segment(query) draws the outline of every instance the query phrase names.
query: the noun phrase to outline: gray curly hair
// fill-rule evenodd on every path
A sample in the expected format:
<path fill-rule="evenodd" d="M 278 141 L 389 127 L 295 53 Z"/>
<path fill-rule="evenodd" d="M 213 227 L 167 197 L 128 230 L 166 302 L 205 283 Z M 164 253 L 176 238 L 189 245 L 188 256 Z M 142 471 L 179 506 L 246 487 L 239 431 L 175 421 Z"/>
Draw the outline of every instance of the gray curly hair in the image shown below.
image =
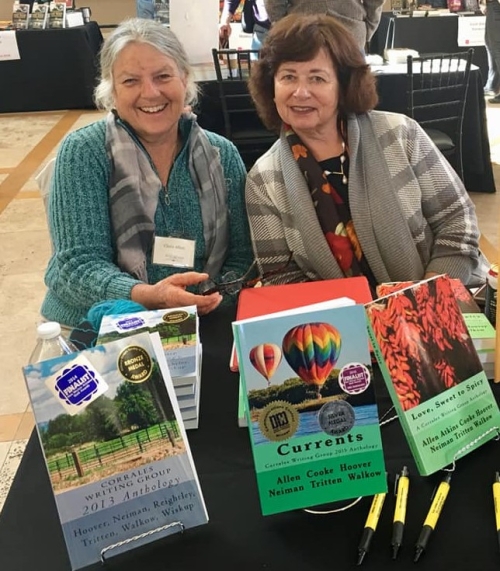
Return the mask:
<path fill-rule="evenodd" d="M 105 40 L 100 52 L 100 80 L 94 92 L 94 99 L 98 109 L 111 110 L 114 106 L 114 100 L 113 67 L 121 51 L 128 45 L 135 42 L 150 45 L 163 54 L 175 61 L 181 73 L 186 78 L 186 105 L 192 105 L 196 103 L 197 97 L 197 87 L 193 77 L 193 72 L 183 46 L 176 36 L 170 29 L 155 21 L 141 18 L 131 18 L 122 22 Z"/>

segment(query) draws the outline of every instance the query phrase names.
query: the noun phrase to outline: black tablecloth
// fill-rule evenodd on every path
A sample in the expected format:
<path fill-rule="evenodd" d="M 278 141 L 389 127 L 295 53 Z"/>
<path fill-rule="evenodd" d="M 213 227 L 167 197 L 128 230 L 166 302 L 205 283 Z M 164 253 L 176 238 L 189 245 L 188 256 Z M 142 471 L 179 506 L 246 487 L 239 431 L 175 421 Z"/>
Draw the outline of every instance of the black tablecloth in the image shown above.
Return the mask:
<path fill-rule="evenodd" d="M 290 571 L 356 569 L 357 547 L 372 498 L 364 498 L 354 507 L 342 513 L 317 516 L 298 511 L 263 517 L 260 512 L 247 429 L 237 427 L 238 376 L 228 370 L 231 341 L 230 321 L 233 313 L 225 308 L 201 319 L 203 350 L 202 392 L 200 429 L 188 433 L 210 518 L 209 524 L 167 538 L 138 553 L 131 552 L 122 561 L 110 560 L 110 568 L 125 571 L 143 569 L 150 571 L 192 571 L 196 569 Z M 392 422 L 382 428 L 387 467 L 391 484 L 395 475 L 405 464 L 410 468 L 411 480 L 404 544 L 396 563 L 392 561 L 390 547 L 394 501 L 392 494 L 387 497 L 377 531 L 363 566 L 371 570 L 385 570 L 390 567 L 402 570 L 443 571 L 494 571 L 500 567 L 500 556 L 494 520 L 492 483 L 495 471 L 500 469 L 500 442 L 491 441 L 459 461 L 442 515 L 426 552 L 416 566 L 413 562 L 413 547 L 430 503 L 431 494 L 439 475 L 426 478 L 419 477 L 398 423 Z M 69 571 L 69 565 L 48 478 L 37 439 L 33 434 L 0 517 L 0 570 L 5 571 Z M 380 413 L 390 409 L 389 397 L 377 377 Z M 500 395 L 499 385 L 493 387 L 498 399 Z"/>
<path fill-rule="evenodd" d="M 392 13 L 383 13 L 379 26 L 370 42 L 370 53 L 376 53 L 383 55 L 390 20 L 394 18 L 394 44 L 387 47 L 415 49 L 421 54 L 437 53 L 441 52 L 448 53 L 466 51 L 469 47 L 458 46 L 457 40 L 458 30 L 458 18 L 467 16 L 406 17 L 394 17 Z M 473 63 L 480 68 L 483 80 L 487 78 L 488 66 L 485 46 L 474 46 Z"/>
<path fill-rule="evenodd" d="M 101 32 L 96 22 L 91 22 L 82 26 L 64 29 L 20 30 L 16 32 L 16 36 L 21 60 L 0 61 L 0 112 L 17 112 L 88 108 L 94 108 L 93 93 L 98 73 L 98 55 L 103 39 Z"/>

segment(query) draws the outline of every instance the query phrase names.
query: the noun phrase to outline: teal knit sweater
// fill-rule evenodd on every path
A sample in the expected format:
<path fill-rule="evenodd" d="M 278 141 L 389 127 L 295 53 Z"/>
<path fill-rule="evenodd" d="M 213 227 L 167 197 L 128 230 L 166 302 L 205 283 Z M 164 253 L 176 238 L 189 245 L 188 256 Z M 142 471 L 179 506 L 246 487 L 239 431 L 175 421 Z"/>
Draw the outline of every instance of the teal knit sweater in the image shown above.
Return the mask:
<path fill-rule="evenodd" d="M 139 281 L 116 266 L 116 248 L 113 242 L 109 206 L 109 190 L 110 166 L 105 147 L 105 119 L 68 134 L 62 143 L 58 153 L 49 199 L 49 227 L 54 250 L 46 271 L 45 280 L 48 290 L 40 312 L 46 318 L 74 327 L 84 319 L 90 307 L 97 302 L 113 299 L 130 299 L 131 290 Z M 196 241 L 194 271 L 202 271 L 205 263 L 205 249 L 202 220 L 197 191 L 189 175 L 187 142 L 191 123 L 181 119 L 180 128 L 184 144 L 172 168 L 167 185 L 169 205 L 162 190 L 155 216 L 156 235 L 188 238 Z M 245 168 L 237 149 L 232 143 L 217 134 L 206 132 L 211 144 L 219 148 L 221 162 L 227 183 L 230 239 L 227 257 L 221 272 L 235 271 L 240 276 L 247 270 L 253 259 L 244 200 Z M 151 252 L 147 252 L 147 269 L 149 283 L 155 283 L 168 276 L 186 270 L 151 263 Z"/>

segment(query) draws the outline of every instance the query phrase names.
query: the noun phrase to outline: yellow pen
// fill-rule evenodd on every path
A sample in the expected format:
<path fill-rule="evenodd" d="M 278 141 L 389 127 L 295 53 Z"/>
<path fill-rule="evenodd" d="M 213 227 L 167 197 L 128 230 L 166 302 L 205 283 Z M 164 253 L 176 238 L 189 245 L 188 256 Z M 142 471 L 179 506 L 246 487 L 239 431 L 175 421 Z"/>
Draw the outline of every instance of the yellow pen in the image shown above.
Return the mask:
<path fill-rule="evenodd" d="M 415 551 L 414 562 L 417 562 L 426 548 L 429 539 L 436 526 L 450 488 L 451 474 L 448 472 L 439 485 L 433 498 L 432 502 L 425 520 L 415 547 Z"/>
<path fill-rule="evenodd" d="M 399 476 L 397 481 L 396 502 L 393 520 L 393 532 L 391 545 L 393 552 L 393 559 L 397 559 L 398 552 L 402 544 L 405 523 L 407 502 L 409 489 L 409 473 L 408 468 L 404 466 Z"/>
<path fill-rule="evenodd" d="M 370 544 L 378 523 L 386 495 L 386 493 L 379 493 L 374 496 L 371 505 L 365 524 L 360 542 L 358 548 L 358 560 L 357 565 L 361 565 L 366 554 L 369 550 Z"/>
<path fill-rule="evenodd" d="M 493 484 L 493 491 L 494 503 L 496 526 L 497 532 L 499 544 L 500 544 L 500 473 L 496 471 L 495 476 L 495 480 Z"/>

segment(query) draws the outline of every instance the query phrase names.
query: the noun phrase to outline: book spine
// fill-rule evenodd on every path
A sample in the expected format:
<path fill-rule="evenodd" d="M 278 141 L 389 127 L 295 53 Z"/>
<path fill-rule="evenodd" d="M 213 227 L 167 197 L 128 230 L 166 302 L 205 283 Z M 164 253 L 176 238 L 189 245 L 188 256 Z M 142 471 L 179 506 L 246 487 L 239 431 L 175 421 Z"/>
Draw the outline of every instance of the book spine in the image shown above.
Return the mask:
<path fill-rule="evenodd" d="M 398 416 L 402 428 L 414 458 L 417 469 L 420 475 L 425 476 L 430 474 L 425 465 L 421 456 L 410 429 L 406 420 L 405 412 L 401 406 L 396 392 L 392 382 L 391 376 L 384 359 L 379 345 L 377 339 L 370 322 L 369 317 L 367 317 L 367 324 L 368 334 L 372 344 L 373 351 L 375 355 L 385 383 Z"/>
<path fill-rule="evenodd" d="M 251 423 L 249 416 L 249 408 L 247 402 L 247 392 L 245 378 L 244 367 L 240 366 L 239 369 L 240 377 L 239 381 L 238 408 L 238 416 L 243 413 L 248 427 Z M 242 351 L 240 338 L 240 334 L 243 334 L 237 325 L 233 325 L 233 329 L 234 345 L 236 350 L 236 354 L 240 364 L 243 360 Z"/>

